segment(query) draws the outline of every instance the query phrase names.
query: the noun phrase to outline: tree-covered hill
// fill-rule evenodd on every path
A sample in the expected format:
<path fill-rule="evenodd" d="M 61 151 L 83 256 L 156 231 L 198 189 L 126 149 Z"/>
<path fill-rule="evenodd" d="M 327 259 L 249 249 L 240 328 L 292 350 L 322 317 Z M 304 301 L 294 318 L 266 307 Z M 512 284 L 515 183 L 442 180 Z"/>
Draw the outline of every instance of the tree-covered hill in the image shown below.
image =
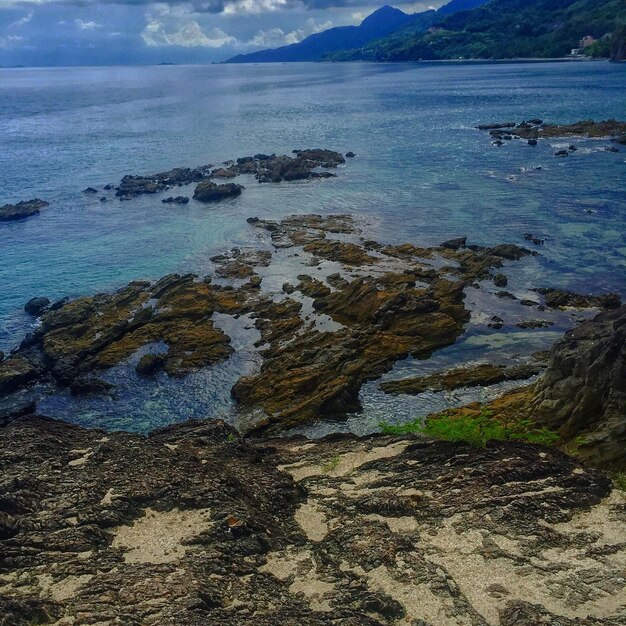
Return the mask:
<path fill-rule="evenodd" d="M 624 47 L 619 45 L 620 32 L 626 25 L 626 0 L 492 0 L 477 8 L 449 15 L 435 22 L 428 32 L 417 32 L 411 28 L 403 29 L 358 49 L 342 52 L 328 57 L 324 60 L 357 60 L 398 61 L 470 58 L 483 59 L 500 58 L 550 58 L 567 56 L 573 48 L 578 48 L 580 39 L 589 35 L 598 41 L 584 50 L 584 54 L 608 58 L 613 51 Z"/>

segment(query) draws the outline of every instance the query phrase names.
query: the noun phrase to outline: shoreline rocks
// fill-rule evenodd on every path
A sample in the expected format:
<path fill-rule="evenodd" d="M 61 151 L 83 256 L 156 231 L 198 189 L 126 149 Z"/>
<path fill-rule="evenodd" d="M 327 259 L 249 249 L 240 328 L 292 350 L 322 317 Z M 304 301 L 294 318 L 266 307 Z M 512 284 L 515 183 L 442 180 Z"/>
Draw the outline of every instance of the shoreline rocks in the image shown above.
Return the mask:
<path fill-rule="evenodd" d="M 36 198 L 31 200 L 18 202 L 17 204 L 6 204 L 0 207 L 0 221 L 14 221 L 24 219 L 40 213 L 41 209 L 48 207 L 49 203 L 40 199 Z"/>
<path fill-rule="evenodd" d="M 277 254 L 301 256 L 300 264 L 307 269 L 292 283 L 273 285 L 268 292 L 262 288 L 263 269 L 271 266 L 275 256 L 269 249 L 234 249 L 213 257 L 215 278 L 237 281 L 234 285 L 216 283 L 211 277 L 168 275 L 156 282 L 134 281 L 114 293 L 61 301 L 41 310 L 41 323 L 0 365 L 0 393 L 7 394 L 37 381 L 68 387 L 77 379 L 92 379 L 108 368 L 140 360 L 136 372 L 149 376 L 161 369 L 167 376 L 179 376 L 226 361 L 234 353 L 230 337 L 214 322 L 222 315 L 235 319 L 245 314 L 261 337 L 255 340 L 260 366 L 237 379 L 230 391 L 245 428 L 267 435 L 322 418 L 341 417 L 361 409 L 359 394 L 362 386 L 391 370 L 396 362 L 408 357 L 427 358 L 435 351 L 457 342 L 470 320 L 470 310 L 465 301 L 465 289 L 489 278 L 505 282 L 504 265 L 534 254 L 530 250 L 510 243 L 488 247 L 469 245 L 464 237 L 428 249 L 408 244 L 382 245 L 362 237 L 353 218 L 345 215 L 301 215 L 275 221 L 250 218 L 248 224 L 267 235 Z M 548 320 L 517 321 L 520 327 L 541 329 L 553 323 Z M 483 372 L 483 382 L 514 374 L 515 370 Z M 505 324 L 501 317 L 493 314 L 484 324 L 496 330 Z M 539 301 L 520 301 L 508 294 L 515 302 L 541 307 Z M 333 271 L 326 276 L 320 264 L 330 263 Z"/>

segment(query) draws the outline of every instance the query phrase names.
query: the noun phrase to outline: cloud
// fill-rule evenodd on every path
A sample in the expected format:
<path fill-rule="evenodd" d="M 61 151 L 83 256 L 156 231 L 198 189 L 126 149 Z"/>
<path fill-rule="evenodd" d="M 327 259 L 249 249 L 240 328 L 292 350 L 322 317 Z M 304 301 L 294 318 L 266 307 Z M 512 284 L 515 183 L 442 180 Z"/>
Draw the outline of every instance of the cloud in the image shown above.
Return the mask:
<path fill-rule="evenodd" d="M 23 41 L 23 37 L 13 35 L 9 35 L 4 37 L 0 37 L 0 49 L 10 49 L 16 47 Z"/>
<path fill-rule="evenodd" d="M 297 29 L 287 32 L 280 28 L 274 28 L 266 30 L 261 30 L 251 39 L 244 44 L 240 44 L 239 47 L 247 49 L 260 48 L 273 48 L 298 43 L 310 35 L 316 33 L 326 30 L 333 25 L 331 21 L 319 23 L 313 18 L 308 18 L 304 29 Z"/>
<path fill-rule="evenodd" d="M 196 20 L 190 20 L 176 26 L 176 30 L 167 31 L 164 22 L 147 14 L 147 24 L 141 35 L 145 44 L 150 47 L 176 46 L 188 48 L 196 47 L 215 48 L 236 44 L 237 40 L 218 28 L 214 28 L 206 34 Z"/>
<path fill-rule="evenodd" d="M 78 18 L 74 20 L 75 25 L 81 30 L 93 30 L 101 27 L 101 25 L 94 21 L 84 21 Z"/>
<path fill-rule="evenodd" d="M 30 11 L 27 15 L 9 24 L 8 27 L 10 29 L 15 28 L 19 28 L 27 24 L 32 20 L 34 12 Z"/>

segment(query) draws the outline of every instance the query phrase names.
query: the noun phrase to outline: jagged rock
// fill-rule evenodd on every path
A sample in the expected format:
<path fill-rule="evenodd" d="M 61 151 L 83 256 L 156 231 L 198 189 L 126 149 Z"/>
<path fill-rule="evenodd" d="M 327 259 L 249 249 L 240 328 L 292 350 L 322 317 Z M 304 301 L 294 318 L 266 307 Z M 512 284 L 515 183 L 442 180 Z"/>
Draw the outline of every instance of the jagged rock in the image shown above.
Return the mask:
<path fill-rule="evenodd" d="M 227 169 L 223 168 L 214 169 L 211 173 L 211 177 L 216 178 L 233 178 L 238 176 L 238 172 L 232 168 Z"/>
<path fill-rule="evenodd" d="M 23 219 L 39 213 L 41 209 L 50 206 L 48 202 L 38 199 L 35 199 L 27 201 L 22 201 L 14 205 L 10 204 L 6 204 L 0 207 L 0 221 L 11 221 Z"/>
<path fill-rule="evenodd" d="M 490 319 L 489 323 L 486 325 L 490 328 L 498 329 L 502 328 L 504 324 L 504 320 L 498 316 L 493 315 Z"/>
<path fill-rule="evenodd" d="M 546 328 L 554 325 L 553 321 L 537 319 L 532 319 L 530 320 L 524 320 L 516 323 L 516 326 L 523 329 Z"/>
<path fill-rule="evenodd" d="M 540 421 L 558 432 L 568 441 L 587 434 L 585 443 L 579 447 L 578 454 L 590 462 L 607 467 L 626 466 L 626 306 L 614 310 L 602 313 L 567 332 L 563 339 L 557 342 L 551 350 L 548 368 L 536 388 L 531 405 L 532 410 Z"/>
<path fill-rule="evenodd" d="M 128 199 L 143 194 L 153 194 L 173 187 L 200 181 L 210 172 L 210 164 L 192 169 L 188 168 L 176 168 L 169 171 L 146 176 L 137 176 L 127 175 L 123 177 L 119 185 L 116 189 L 116 196 L 122 199 Z"/>
<path fill-rule="evenodd" d="M 461 237 L 454 239 L 448 240 L 442 243 L 441 246 L 448 249 L 457 250 L 466 246 L 467 237 Z"/>
<path fill-rule="evenodd" d="M 32 316 L 37 317 L 43 313 L 50 305 L 50 300 L 45 297 L 34 297 L 25 304 L 24 308 L 25 312 Z"/>
<path fill-rule="evenodd" d="M 201 202 L 218 202 L 225 199 L 239 196 L 244 188 L 242 185 L 231 183 L 219 185 L 207 180 L 199 183 L 195 189 L 193 196 L 195 199 Z"/>
<path fill-rule="evenodd" d="M 461 367 L 426 376 L 387 381 L 380 384 L 380 388 L 386 393 L 395 395 L 402 394 L 417 394 L 427 391 L 447 391 L 465 387 L 486 386 L 509 380 L 527 379 L 539 373 L 543 368 L 541 364 L 523 364 L 512 366 L 485 364 L 481 364 L 471 367 Z"/>
<path fill-rule="evenodd" d="M 98 190 L 95 188 L 91 187 L 87 187 L 87 188 L 83 190 L 83 193 L 89 194 L 93 194 L 97 193 Z"/>

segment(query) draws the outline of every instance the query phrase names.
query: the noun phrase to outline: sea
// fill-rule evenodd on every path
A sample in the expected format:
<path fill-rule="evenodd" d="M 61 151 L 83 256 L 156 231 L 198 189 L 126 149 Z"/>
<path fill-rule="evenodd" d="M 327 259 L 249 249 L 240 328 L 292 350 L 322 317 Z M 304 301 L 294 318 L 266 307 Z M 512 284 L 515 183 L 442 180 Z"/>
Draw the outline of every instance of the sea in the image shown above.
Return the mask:
<path fill-rule="evenodd" d="M 210 257 L 231 247 L 257 245 L 258 234 L 245 221 L 250 215 L 273 220 L 294 213 L 350 213 L 366 226 L 367 236 L 381 241 L 431 245 L 462 235 L 474 244 L 525 243 L 524 232 L 545 239 L 536 256 L 507 267 L 511 291 L 521 297 L 534 287 L 555 286 L 596 294 L 615 291 L 626 297 L 626 146 L 619 152 L 606 151 L 609 141 L 582 139 L 540 141 L 536 148 L 516 140 L 496 148 L 476 125 L 539 118 L 553 124 L 589 119 L 626 118 L 626 65 L 603 62 L 539 63 L 292 64 L 0 69 L 0 205 L 38 197 L 51 203 L 38 217 L 0 224 L 0 349 L 8 353 L 36 323 L 22 309 L 33 295 L 57 299 L 114 290 L 135 279 L 155 279 L 172 272 L 211 274 Z M 106 374 L 119 388 L 111 398 L 72 398 L 64 390 L 43 394 L 38 407 L 42 413 L 84 425 L 143 432 L 191 417 L 219 417 L 235 422 L 240 418 L 228 390 L 241 374 L 253 371 L 259 364 L 242 323 L 222 319 L 238 352 L 228 362 L 173 381 L 162 375 L 152 382 L 137 379 L 130 367 L 118 367 Z M 121 202 L 102 187 L 117 184 L 124 174 L 149 174 L 177 167 L 198 166 L 262 152 L 279 154 L 314 147 L 356 152 L 334 179 L 275 184 L 251 184 L 239 198 L 214 205 L 163 205 L 162 194 Z M 509 363 L 552 345 L 573 322 L 557 315 L 554 327 L 530 332 L 513 326 L 500 331 L 485 328 L 478 290 L 468 296 L 478 311 L 462 340 L 425 361 L 400 362 L 386 379 L 431 372 L 462 363 L 487 361 Z M 363 410 L 340 421 L 323 421 L 300 430 L 314 436 L 336 431 L 373 432 L 382 420 L 400 422 L 472 399 L 484 399 L 506 387 L 414 396 L 385 396 L 374 381 L 362 389 Z M 555 158 L 554 152 L 572 144 L 578 149 L 567 158 Z M 99 189 L 97 194 L 82 193 L 89 186 Z"/>

